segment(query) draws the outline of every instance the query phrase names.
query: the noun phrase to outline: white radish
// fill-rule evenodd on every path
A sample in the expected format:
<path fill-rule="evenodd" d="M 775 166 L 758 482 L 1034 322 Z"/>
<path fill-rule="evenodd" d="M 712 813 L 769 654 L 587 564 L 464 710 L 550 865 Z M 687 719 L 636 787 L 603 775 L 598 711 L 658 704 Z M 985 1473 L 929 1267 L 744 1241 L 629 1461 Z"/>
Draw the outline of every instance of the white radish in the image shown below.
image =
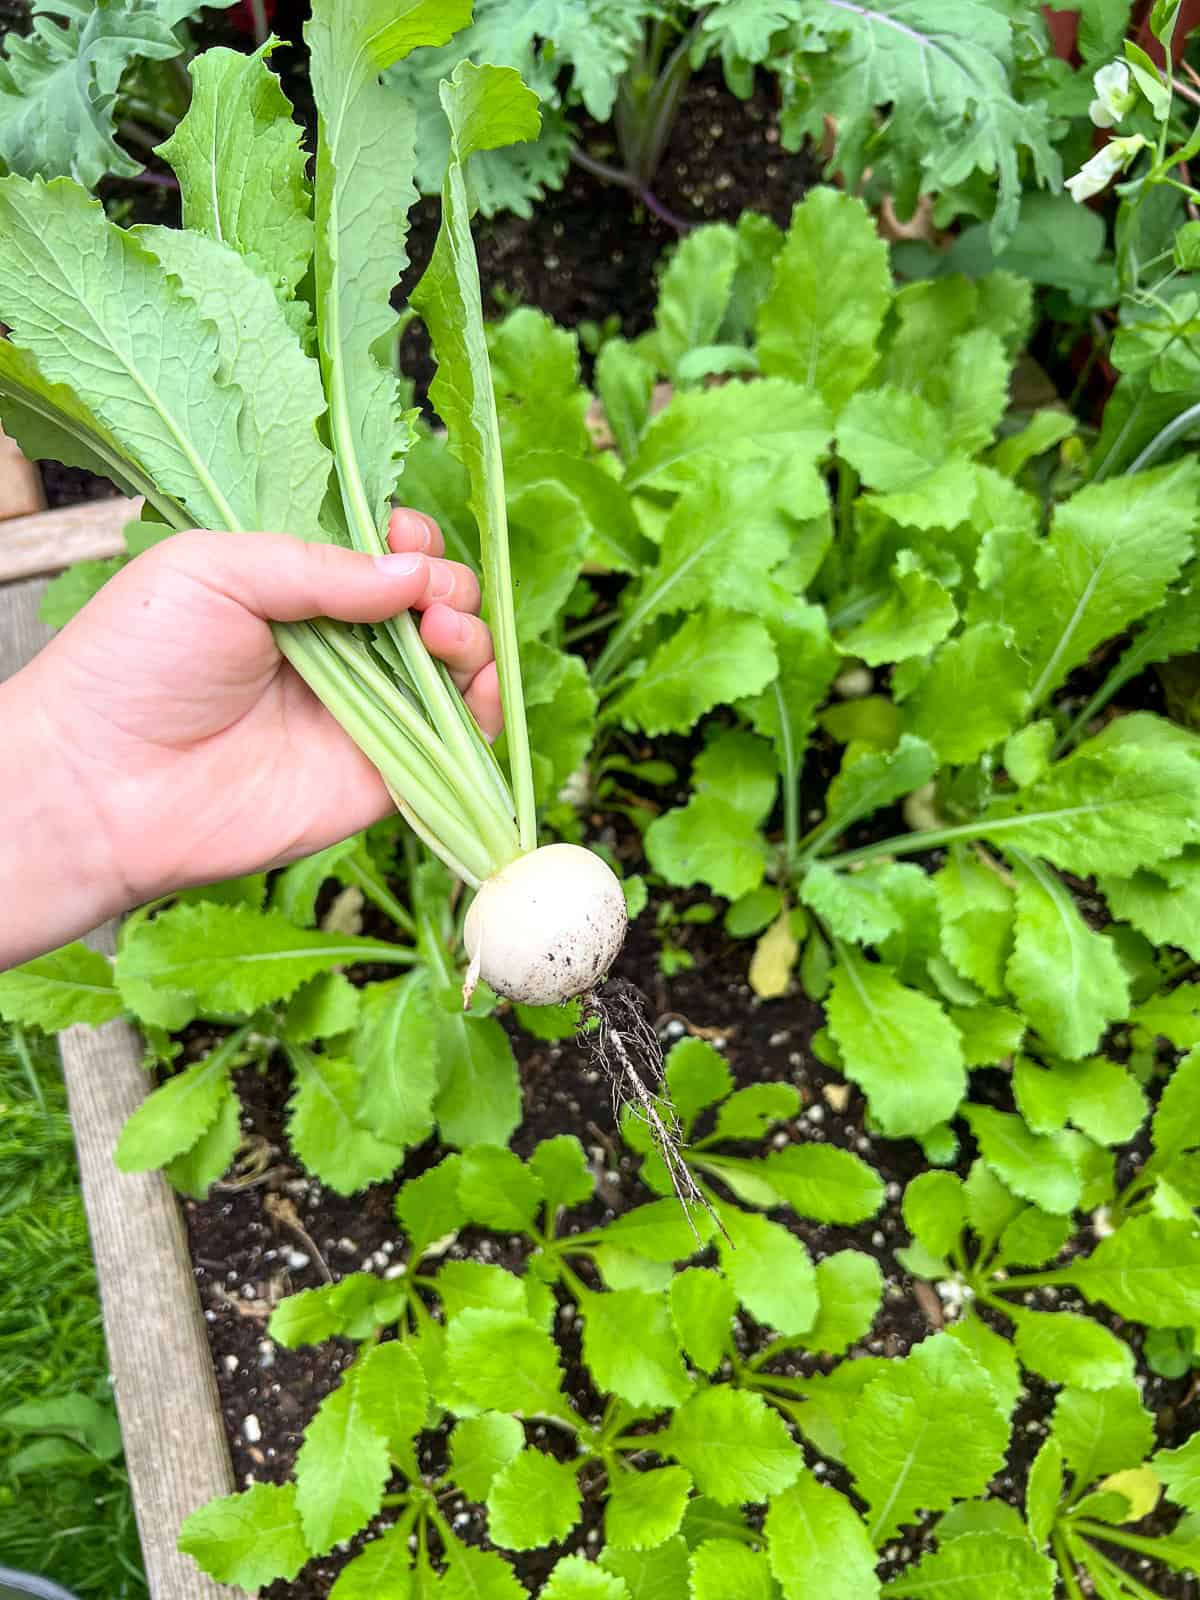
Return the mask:
<path fill-rule="evenodd" d="M 629 919 L 621 882 L 597 855 L 579 846 L 559 843 L 539 848 L 511 862 L 483 883 L 465 918 L 464 941 L 471 962 L 463 989 L 466 1004 L 480 976 L 500 995 L 531 1006 L 563 1003 L 590 990 L 611 967 L 624 941 Z"/>

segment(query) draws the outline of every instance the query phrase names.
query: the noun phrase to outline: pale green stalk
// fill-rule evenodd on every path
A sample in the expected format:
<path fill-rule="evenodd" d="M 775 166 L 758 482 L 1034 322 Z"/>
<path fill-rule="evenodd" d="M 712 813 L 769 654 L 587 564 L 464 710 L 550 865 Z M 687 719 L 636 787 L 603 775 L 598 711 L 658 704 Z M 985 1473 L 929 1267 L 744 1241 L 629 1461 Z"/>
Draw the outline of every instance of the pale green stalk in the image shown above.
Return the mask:
<path fill-rule="evenodd" d="M 470 226 L 472 211 L 464 167 L 475 151 L 536 136 L 539 125 L 535 98 L 511 69 L 462 63 L 439 91 L 451 133 L 451 152 L 442 194 L 442 222 L 432 261 L 413 298 L 432 336 L 439 363 L 430 396 L 448 429 L 452 449 L 467 468 L 471 486 L 469 502 L 479 528 L 481 555 L 503 707 L 520 851 L 537 847 L 536 808 L 512 589 L 501 442 L 482 314 L 478 268 Z"/>
<path fill-rule="evenodd" d="M 444 42 L 455 26 L 454 7 L 409 4 L 399 9 L 369 3 L 343 6 L 321 0 L 306 28 L 319 121 L 315 189 L 314 285 L 328 428 L 347 533 L 354 548 L 376 556 L 388 551 L 383 520 L 394 477 L 389 464 L 400 442 L 395 379 L 376 353 L 381 338 L 394 336 L 394 319 L 386 304 L 388 261 L 403 263 L 404 225 L 392 209 L 412 189 L 408 169 L 415 152 L 415 115 L 379 79 L 380 70 L 418 45 Z M 459 794 L 462 813 L 488 842 L 493 872 L 518 854 L 509 796 L 483 736 L 464 710 L 447 671 L 429 656 L 411 613 L 382 624 L 444 753 L 436 758 L 443 776 Z M 436 816 L 424 821 L 438 831 Z"/>
<path fill-rule="evenodd" d="M 1080 1539 L 1078 1545 L 1081 1559 L 1095 1577 L 1097 1568 L 1110 1584 L 1119 1587 L 1130 1600 L 1163 1600 L 1160 1593 L 1147 1587 L 1129 1572 L 1110 1559 L 1088 1541 Z M 1132 1548 L 1124 1537 L 1113 1537 L 1113 1531 L 1108 1524 L 1079 1524 L 1095 1537 L 1102 1538 L 1126 1548 Z M 1148 1539 L 1145 1543 L 1147 1551 L 1157 1542 Z M 1161 1556 L 1161 1551 L 1155 1549 L 1152 1554 Z"/>
<path fill-rule="evenodd" d="M 1056 1528 L 1052 1534 L 1051 1543 L 1059 1568 L 1068 1600 L 1083 1600 L 1082 1591 L 1075 1575 L 1075 1562 L 1073 1553 L 1063 1532 Z"/>
<path fill-rule="evenodd" d="M 493 499 L 493 535 L 485 544 L 485 572 L 491 604 L 490 623 L 492 627 L 513 786 L 518 834 L 522 853 L 534 850 L 537 844 L 536 804 L 532 772 L 532 761 L 524 699 L 515 616 L 503 480 L 493 477 L 491 488 Z M 498 423 L 493 403 L 492 418 L 499 453 Z"/>
<path fill-rule="evenodd" d="M 472 825 L 462 819 L 459 801 L 436 769 L 432 769 L 422 748 L 407 739 L 406 731 L 387 708 L 399 698 L 394 692 L 385 703 L 362 685 L 357 677 L 335 653 L 318 628 L 306 623 L 276 626 L 275 637 L 286 657 L 381 773 L 398 804 L 402 795 L 406 815 L 419 812 L 423 825 L 418 831 L 456 875 L 475 887 L 495 870 L 488 850 Z M 438 829 L 436 840 L 429 830 L 432 822 Z"/>
<path fill-rule="evenodd" d="M 516 843 L 511 820 L 491 804 L 491 795 L 474 786 L 474 774 L 463 774 L 447 756 L 447 751 L 434 732 L 361 643 L 346 631 L 327 624 L 318 624 L 318 631 L 334 651 L 350 668 L 362 685 L 372 690 L 412 741 L 423 753 L 430 766 L 457 801 L 464 819 L 477 826 L 488 849 L 500 865 L 516 854 Z"/>
<path fill-rule="evenodd" d="M 995 835 L 1028 822 L 1028 816 L 1020 814 L 1011 817 L 984 819 L 940 829 L 913 832 L 843 852 L 824 858 L 824 865 L 838 868 L 884 856 L 906 855 L 943 847 L 958 842 L 967 842 Z M 846 827 L 844 823 L 829 829 L 824 829 L 801 858 L 801 866 L 816 858 L 819 848 L 832 836 Z"/>
<path fill-rule="evenodd" d="M 1142 1536 L 1090 1518 L 1081 1517 L 1073 1525 L 1080 1534 L 1103 1540 L 1140 1555 L 1161 1559 L 1164 1545 L 1174 1553 L 1177 1547 L 1170 1535 L 1158 1538 Z"/>
<path fill-rule="evenodd" d="M 466 727 L 455 705 L 458 696 L 425 648 L 411 614 L 406 612 L 386 624 L 431 721 L 469 785 L 474 785 L 470 809 L 475 795 L 489 805 L 495 793 L 495 768 L 488 772 L 480 750 L 481 734 Z M 330 420 L 339 482 L 351 537 L 357 550 L 378 555 L 387 552 L 387 542 L 374 523 L 358 468 L 357 457 L 350 440 L 342 369 L 337 361 L 331 361 L 329 375 Z M 325 316 L 336 324 L 335 296 L 325 302 Z M 515 850 L 495 864 L 499 867 L 516 854 Z"/>
<path fill-rule="evenodd" d="M 514 816 L 514 803 L 509 785 L 491 744 L 485 741 L 479 741 L 479 748 L 483 769 L 490 779 L 494 801 L 502 815 L 511 826 Z M 455 692 L 452 697 L 452 704 L 461 721 L 466 724 L 468 732 L 478 741 L 479 731 L 478 726 L 461 695 Z"/>
<path fill-rule="evenodd" d="M 415 937 L 416 927 L 414 919 L 389 891 L 386 885 L 361 865 L 354 856 L 339 863 L 338 874 L 344 881 L 358 888 L 366 898 L 393 921 L 400 929 L 411 937 Z"/>
<path fill-rule="evenodd" d="M 537 843 L 536 808 L 515 614 L 498 417 L 489 377 L 483 401 L 483 426 L 488 433 L 487 448 L 494 468 L 487 476 L 488 514 L 481 518 L 481 547 L 505 723 L 521 852 L 533 851 Z M 476 259 L 468 222 L 465 180 L 461 164 L 451 163 L 446 180 L 454 201 L 443 224 L 455 235 L 453 248 L 465 274 L 474 279 L 467 293 L 471 304 L 480 304 Z M 477 329 L 467 328 L 468 338 L 474 332 L 483 343 L 482 319 Z M 481 355 L 487 371 L 486 344 Z"/>

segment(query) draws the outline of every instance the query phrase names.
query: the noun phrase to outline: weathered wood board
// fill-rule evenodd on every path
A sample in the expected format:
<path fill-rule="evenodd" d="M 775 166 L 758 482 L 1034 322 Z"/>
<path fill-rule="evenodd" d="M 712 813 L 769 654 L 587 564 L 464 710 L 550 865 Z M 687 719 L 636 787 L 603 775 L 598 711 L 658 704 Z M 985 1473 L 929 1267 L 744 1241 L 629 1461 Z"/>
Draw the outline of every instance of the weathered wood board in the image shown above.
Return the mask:
<path fill-rule="evenodd" d="M 125 1175 L 117 1170 L 112 1155 L 125 1118 L 144 1100 L 150 1082 L 141 1067 L 142 1047 L 134 1030 L 118 1021 L 97 1029 L 73 1028 L 61 1037 L 61 1054 L 80 1166 L 84 1199 L 99 1278 L 108 1348 L 151 1600 L 227 1600 L 240 1592 L 202 1578 L 191 1559 L 176 1552 L 176 1535 L 185 1516 L 208 1500 L 234 1488 L 204 1323 L 194 1284 L 182 1215 L 174 1195 L 160 1174 Z M 27 580 L 0 587 L 0 680 L 17 671 L 51 636 L 36 618 L 45 580 Z M 111 954 L 114 929 L 108 925 L 90 941 Z M 0 527 L 0 553 L 11 530 L 19 522 Z"/>
<path fill-rule="evenodd" d="M 11 518 L 0 523 L 0 583 L 57 572 L 79 560 L 108 558 L 123 551 L 122 529 L 140 514 L 141 500 L 115 497 L 64 508 Z"/>

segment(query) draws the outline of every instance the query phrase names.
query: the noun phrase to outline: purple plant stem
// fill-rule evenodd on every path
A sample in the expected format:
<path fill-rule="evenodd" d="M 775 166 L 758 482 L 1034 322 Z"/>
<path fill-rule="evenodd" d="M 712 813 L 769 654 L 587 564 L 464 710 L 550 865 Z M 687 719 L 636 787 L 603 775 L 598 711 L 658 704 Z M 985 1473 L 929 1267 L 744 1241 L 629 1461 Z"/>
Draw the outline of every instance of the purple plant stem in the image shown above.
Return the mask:
<path fill-rule="evenodd" d="M 689 233 L 694 224 L 668 209 L 647 187 L 637 191 L 638 197 L 645 206 L 647 210 L 681 235 Z"/>
<path fill-rule="evenodd" d="M 573 163 L 593 176 L 627 190 L 634 194 L 651 213 L 681 235 L 689 232 L 693 224 L 674 213 L 659 200 L 649 188 L 640 183 L 635 175 L 622 168 L 614 166 L 591 155 L 573 144 L 570 151 L 570 158 Z"/>
<path fill-rule="evenodd" d="M 594 157 L 576 145 L 571 145 L 569 159 L 583 170 L 605 181 L 637 193 L 641 186 L 637 178 L 626 170 Z"/>
<path fill-rule="evenodd" d="M 179 187 L 178 180 L 172 175 L 159 173 L 148 170 L 144 170 L 139 173 L 131 175 L 133 181 L 178 191 Z"/>

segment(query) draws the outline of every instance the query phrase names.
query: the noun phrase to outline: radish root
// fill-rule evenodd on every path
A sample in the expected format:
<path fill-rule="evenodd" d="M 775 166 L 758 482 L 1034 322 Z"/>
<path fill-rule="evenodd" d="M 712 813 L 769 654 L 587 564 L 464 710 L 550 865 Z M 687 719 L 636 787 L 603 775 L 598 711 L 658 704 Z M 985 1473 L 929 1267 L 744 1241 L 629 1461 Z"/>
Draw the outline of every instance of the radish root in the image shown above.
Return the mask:
<path fill-rule="evenodd" d="M 722 1222 L 682 1157 L 682 1132 L 665 1092 L 664 1060 L 660 1042 L 647 1017 L 645 998 L 633 983 L 617 978 L 582 996 L 581 1023 L 595 1022 L 593 1028 L 582 1028 L 579 1036 L 593 1063 L 609 1082 L 618 1127 L 622 1108 L 627 1106 L 647 1126 L 698 1244 L 704 1244 L 692 1218 L 692 1206 L 703 1207 L 725 1234 Z"/>

